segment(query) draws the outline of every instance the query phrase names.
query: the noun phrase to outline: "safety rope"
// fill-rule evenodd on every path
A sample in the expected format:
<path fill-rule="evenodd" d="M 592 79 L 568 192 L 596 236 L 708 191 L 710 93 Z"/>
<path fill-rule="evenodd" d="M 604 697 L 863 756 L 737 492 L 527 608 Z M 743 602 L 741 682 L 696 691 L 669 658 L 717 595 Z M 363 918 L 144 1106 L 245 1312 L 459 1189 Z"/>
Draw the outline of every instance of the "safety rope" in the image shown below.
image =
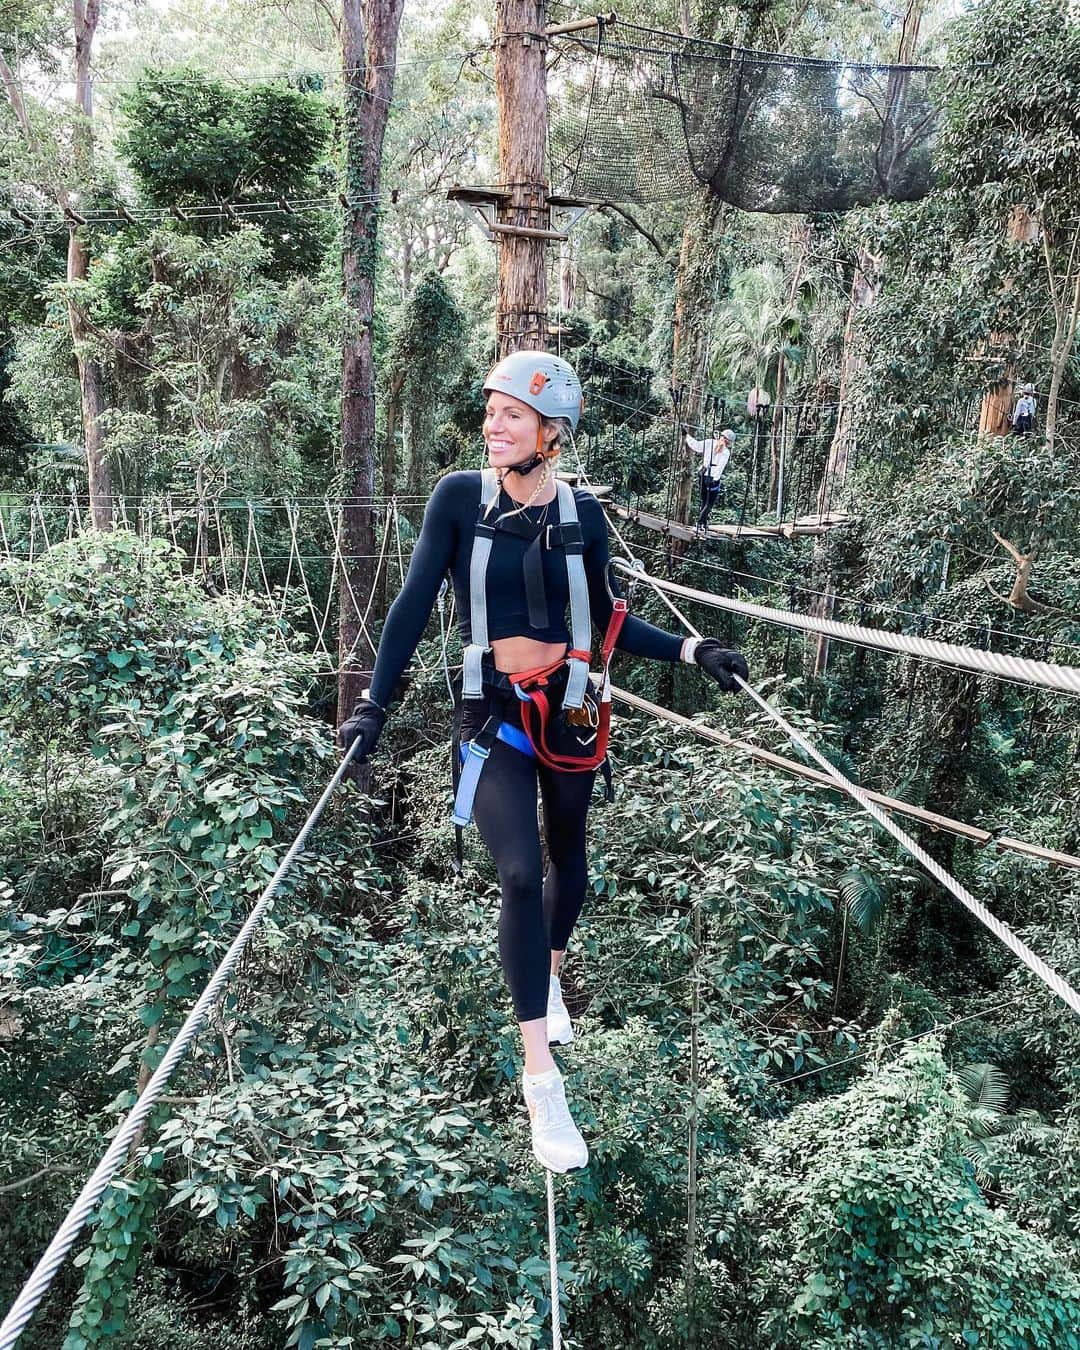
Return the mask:
<path fill-rule="evenodd" d="M 882 810 L 863 789 L 854 784 L 747 682 L 734 675 L 737 684 L 785 733 L 789 739 L 813 760 L 837 786 L 850 796 L 876 821 L 951 894 L 1080 1017 L 1080 993 L 1040 958 L 1006 925 L 994 915 Z M 664 592 L 666 586 L 631 566 L 622 566 L 632 577 L 649 582 L 663 601 L 680 620 L 692 636 L 699 639 L 703 636 Z M 1036 662 L 1022 662 L 1026 665 L 1042 665 Z"/>
<path fill-rule="evenodd" d="M 118 1129 L 114 1139 L 70 1209 L 0 1326 L 0 1350 L 12 1350 L 97 1204 L 212 1009 L 280 885 L 303 848 L 307 838 L 348 769 L 358 741 L 350 747 L 210 979 L 204 991 L 187 1016 L 139 1098 Z"/>
<path fill-rule="evenodd" d="M 886 830 L 948 891 L 1080 1017 L 1080 993 L 1040 958 L 1005 924 L 996 917 L 957 880 L 938 863 L 859 787 L 853 783 L 751 686 L 736 675 L 738 684 L 768 716 L 846 792 Z"/>
<path fill-rule="evenodd" d="M 665 592 L 760 620 L 857 644 L 924 658 L 979 674 L 987 674 L 1062 692 L 1080 693 L 1080 668 L 1061 665 L 933 640 L 910 634 L 892 632 L 769 607 L 696 589 L 652 576 L 633 563 L 616 560 L 615 565 L 627 575 L 647 582 L 660 593 Z"/>
<path fill-rule="evenodd" d="M 948 659 L 950 664 L 962 664 L 965 660 L 997 663 L 990 671 L 1055 689 L 1080 692 L 1080 670 L 866 628 L 810 618 L 724 598 L 652 577 L 633 557 L 618 527 L 611 525 L 627 558 L 614 560 L 614 566 L 633 580 L 647 582 L 692 636 L 701 640 L 702 634 L 671 599 L 667 591 L 765 620 L 786 623 L 797 619 L 795 626 L 861 641 L 897 644 L 893 649 Z M 1022 940 L 925 851 L 859 787 L 853 783 L 785 719 L 783 715 L 736 674 L 736 682 L 785 733 L 793 743 L 804 751 L 840 789 L 849 795 L 1022 962 L 1080 1017 L 1080 993 L 1025 945 Z M 578 455 L 579 475 L 588 482 Z M 900 644 L 917 643 L 922 652 Z"/>
<path fill-rule="evenodd" d="M 550 1268 L 552 1341 L 553 1350 L 561 1350 L 562 1341 L 561 1332 L 561 1316 L 558 1271 L 557 1236 L 553 1173 L 546 1169 L 549 1259 Z"/>

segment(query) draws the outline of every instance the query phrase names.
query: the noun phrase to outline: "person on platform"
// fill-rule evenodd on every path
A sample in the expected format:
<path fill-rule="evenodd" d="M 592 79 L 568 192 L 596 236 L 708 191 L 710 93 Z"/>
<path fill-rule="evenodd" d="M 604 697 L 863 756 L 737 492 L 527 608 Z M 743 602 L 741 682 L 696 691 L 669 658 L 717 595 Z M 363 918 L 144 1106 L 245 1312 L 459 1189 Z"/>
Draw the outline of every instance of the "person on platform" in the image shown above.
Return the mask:
<path fill-rule="evenodd" d="M 735 432 L 730 428 L 722 431 L 719 437 L 701 440 L 685 435 L 685 444 L 692 455 L 699 457 L 700 510 L 696 528 L 703 533 L 707 530 L 711 511 L 716 504 L 720 494 L 723 475 L 730 458 L 735 438 Z"/>
<path fill-rule="evenodd" d="M 1021 435 L 1027 435 L 1033 430 L 1036 410 L 1033 388 L 1032 384 L 1025 384 L 1020 387 L 1020 395 L 1013 410 L 1012 421 L 1014 434 Z"/>

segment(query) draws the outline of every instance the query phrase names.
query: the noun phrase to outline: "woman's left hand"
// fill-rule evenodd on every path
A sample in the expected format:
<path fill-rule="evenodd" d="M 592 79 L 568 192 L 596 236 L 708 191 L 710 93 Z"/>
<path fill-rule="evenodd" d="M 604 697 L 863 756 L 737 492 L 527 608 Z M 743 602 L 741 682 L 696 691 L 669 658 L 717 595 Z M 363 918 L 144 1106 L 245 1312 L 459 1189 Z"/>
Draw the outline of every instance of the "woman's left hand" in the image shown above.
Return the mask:
<path fill-rule="evenodd" d="M 713 638 L 704 638 L 697 643 L 694 652 L 694 660 L 709 675 L 716 681 L 724 692 L 737 692 L 738 686 L 735 677 L 737 676 L 744 681 L 749 681 L 749 669 L 745 659 L 738 651 L 724 649 L 720 642 Z"/>

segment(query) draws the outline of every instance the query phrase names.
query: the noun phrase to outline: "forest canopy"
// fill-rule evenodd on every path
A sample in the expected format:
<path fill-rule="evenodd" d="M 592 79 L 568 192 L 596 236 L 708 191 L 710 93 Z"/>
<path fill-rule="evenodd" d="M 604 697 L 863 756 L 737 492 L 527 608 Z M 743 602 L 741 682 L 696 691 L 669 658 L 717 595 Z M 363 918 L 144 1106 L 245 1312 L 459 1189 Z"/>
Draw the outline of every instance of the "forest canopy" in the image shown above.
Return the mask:
<path fill-rule="evenodd" d="M 695 630 L 745 654 L 754 688 L 1075 990 L 1080 982 L 1080 736 L 1076 695 L 985 670 L 987 652 L 1080 668 L 1080 23 L 1065 0 L 869 6 L 855 0 L 632 6 L 613 25 L 545 36 L 552 202 L 516 209 L 505 157 L 507 3 L 401 7 L 399 0 L 0 3 L 0 1239 L 0 1306 L 9 1307 L 341 762 L 335 733 L 365 681 L 438 481 L 484 464 L 482 380 L 519 320 L 582 376 L 585 411 L 559 466 L 605 504 L 612 552 L 694 592 L 810 618 L 810 633 L 679 596 Z M 597 788 L 588 821 L 585 906 L 562 975 L 575 1040 L 556 1054 L 591 1162 L 556 1182 L 562 1346 L 619 1348 L 1080 1347 L 1080 1021 L 1062 1000 L 853 802 L 818 780 L 780 726 L 745 694 L 724 694 L 692 664 L 618 654 L 614 661 L 613 804 Z M 452 677 L 463 659 L 452 593 L 437 599 L 369 766 L 333 794 L 231 977 L 18 1343 L 25 1347 L 232 1350 L 357 1346 L 538 1348 L 553 1339 L 545 1178 L 530 1149 L 518 1031 L 499 961 L 500 876 L 474 829 L 458 866 L 451 820 Z M 712 71 L 696 123 L 655 69 L 660 51 Z M 531 296 L 509 312 L 506 259 L 543 212 Z M 966 647 L 969 666 L 890 652 L 869 639 L 881 631 Z M 868 121 L 835 117 L 837 81 L 858 68 L 876 82 Z M 655 589 L 628 586 L 634 615 L 686 637 Z M 790 71 L 831 84 L 830 107 L 793 94 Z M 733 436 L 713 491 L 698 472 L 725 429 Z M 589 17 L 555 2 L 537 11 L 549 28 Z M 631 78 L 604 63 L 619 45 L 640 59 Z M 861 625 L 865 642 L 819 632 L 827 619 Z M 671 150 L 731 149 L 676 170 Z M 847 172 L 854 151 L 890 186 Z M 519 97 L 517 127 L 540 124 Z"/>

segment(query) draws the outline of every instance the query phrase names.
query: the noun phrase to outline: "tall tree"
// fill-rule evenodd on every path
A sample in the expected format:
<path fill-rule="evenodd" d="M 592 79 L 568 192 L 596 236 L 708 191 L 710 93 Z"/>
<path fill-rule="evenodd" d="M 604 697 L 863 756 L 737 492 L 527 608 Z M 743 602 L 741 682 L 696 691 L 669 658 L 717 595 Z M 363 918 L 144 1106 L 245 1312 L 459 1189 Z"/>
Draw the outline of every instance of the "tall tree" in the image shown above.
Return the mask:
<path fill-rule="evenodd" d="M 548 298 L 546 256 L 550 219 L 547 201 L 547 165 L 548 101 L 546 79 L 546 0 L 497 0 L 495 71 L 498 116 L 501 187 L 506 194 L 498 204 L 499 256 L 496 308 L 497 345 L 499 357 L 520 349 L 543 349 L 547 339 L 547 310 Z"/>
<path fill-rule="evenodd" d="M 383 145 L 394 85 L 394 66 L 404 0 L 343 0 L 339 25 L 344 85 L 344 134 L 346 207 L 342 243 L 342 280 L 344 299 L 341 414 L 342 525 L 340 535 L 344 563 L 340 588 L 338 722 L 344 720 L 369 677 L 365 668 L 375 655 L 357 605 L 374 590 L 376 429 L 373 336 L 379 196 Z"/>
<path fill-rule="evenodd" d="M 67 137 L 71 146 L 70 168 L 65 175 L 61 155 L 44 147 L 17 73 L 0 45 L 0 77 L 29 160 L 39 176 L 35 186 L 53 200 L 70 220 L 67 259 L 67 312 L 80 388 L 81 413 L 87 470 L 90 517 L 96 529 L 109 529 L 112 522 L 112 480 L 104 449 L 103 413 L 105 408 L 102 368 L 91 352 L 91 333 L 77 289 L 89 276 L 91 255 L 89 241 L 76 210 L 80 191 L 92 186 L 94 168 L 93 93 L 91 70 L 93 45 L 101 14 L 101 0 L 73 0 L 73 15 L 75 112 Z"/>
<path fill-rule="evenodd" d="M 860 246 L 856 260 L 841 352 L 837 418 L 818 494 L 818 513 L 823 517 L 835 508 L 844 489 L 854 443 L 851 401 L 855 383 L 864 361 L 858 338 L 858 317 L 878 296 L 881 284 L 880 260 L 865 244 Z M 909 0 L 905 13 L 897 57 L 900 67 L 914 63 L 925 0 Z M 827 618 L 831 616 L 835 601 L 833 577 L 830 569 L 813 608 L 816 615 Z M 828 662 L 829 639 L 820 634 L 815 643 L 812 667 L 814 676 L 823 674 Z M 887 107 L 892 110 L 905 95 L 905 86 L 898 71 L 891 73 L 887 94 Z M 828 555 L 827 545 L 822 539 L 816 551 L 820 557 Z"/>

